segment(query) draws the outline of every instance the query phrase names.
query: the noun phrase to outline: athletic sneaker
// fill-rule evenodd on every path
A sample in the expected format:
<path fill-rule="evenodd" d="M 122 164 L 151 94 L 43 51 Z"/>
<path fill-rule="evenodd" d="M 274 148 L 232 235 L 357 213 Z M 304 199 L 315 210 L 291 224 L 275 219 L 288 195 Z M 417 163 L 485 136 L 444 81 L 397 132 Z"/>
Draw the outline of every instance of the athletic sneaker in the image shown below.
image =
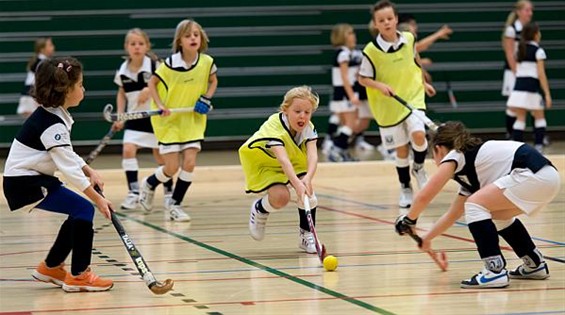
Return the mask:
<path fill-rule="evenodd" d="M 400 191 L 399 202 L 399 207 L 402 208 L 409 208 L 411 205 L 413 198 L 413 191 L 411 187 L 406 187 L 408 188 L 401 187 Z"/>
<path fill-rule="evenodd" d="M 416 178 L 420 191 L 427 183 L 428 179 L 427 174 L 423 166 L 424 165 L 422 165 L 418 167 L 413 163 L 411 170 L 411 174 Z"/>
<path fill-rule="evenodd" d="M 190 216 L 184 211 L 181 205 L 170 205 L 168 209 L 169 209 L 169 218 L 171 221 L 182 222 L 186 222 L 191 220 Z"/>
<path fill-rule="evenodd" d="M 385 160 L 390 161 L 395 160 L 395 150 L 387 150 L 382 144 L 377 146 L 377 149 L 383 158 L 383 160 Z"/>
<path fill-rule="evenodd" d="M 172 197 L 172 193 L 165 193 L 164 196 L 164 206 L 166 210 L 169 210 L 169 205 L 171 205 L 173 204 Z"/>
<path fill-rule="evenodd" d="M 524 279 L 539 280 L 543 280 L 549 278 L 550 276 L 547 264 L 544 260 L 539 266 L 535 268 L 531 268 L 523 264 L 519 266 L 513 271 L 509 271 L 509 277 L 513 279 Z"/>
<path fill-rule="evenodd" d="M 137 208 L 139 204 L 139 193 L 130 191 L 127 196 L 125 200 L 121 203 L 121 209 L 132 210 L 138 209 Z"/>
<path fill-rule="evenodd" d="M 305 251 L 310 254 L 315 254 L 317 253 L 316 249 L 314 236 L 311 232 L 304 230 L 301 227 L 299 230 L 299 248 L 303 249 Z"/>
<path fill-rule="evenodd" d="M 363 136 L 358 136 L 355 142 L 355 145 L 356 149 L 367 151 L 372 151 L 376 148 L 374 146 L 367 142 L 365 140 Z"/>
<path fill-rule="evenodd" d="M 469 279 L 461 281 L 460 288 L 469 288 L 473 289 L 488 288 L 501 288 L 505 287 L 509 285 L 509 279 L 507 270 L 505 269 L 498 273 L 485 269 L 483 270 Z"/>
<path fill-rule="evenodd" d="M 145 211 L 151 211 L 153 207 L 153 202 L 155 191 L 151 189 L 148 183 L 147 182 L 147 178 L 144 178 L 141 183 L 140 186 L 139 202 L 142 207 L 143 207 Z"/>
<path fill-rule="evenodd" d="M 33 272 L 32 276 L 35 280 L 48 283 L 52 283 L 60 287 L 63 286 L 66 277 L 68 272 L 64 268 L 65 264 L 61 263 L 60 265 L 55 267 L 49 268 L 43 260 Z"/>
<path fill-rule="evenodd" d="M 333 142 L 330 137 L 326 135 L 322 144 L 322 153 L 325 155 L 329 155 L 331 147 L 333 146 Z"/>
<path fill-rule="evenodd" d="M 542 144 L 535 144 L 534 147 L 539 153 L 543 154 L 544 152 L 544 145 Z"/>
<path fill-rule="evenodd" d="M 359 160 L 351 156 L 348 150 L 344 149 L 342 149 L 334 145 L 333 144 L 329 151 L 328 159 L 333 162 L 355 162 Z"/>
<path fill-rule="evenodd" d="M 260 202 L 260 199 L 252 203 L 250 211 L 249 227 L 249 231 L 252 238 L 258 241 L 264 239 L 267 219 L 268 219 L 269 213 L 262 213 L 255 209 L 255 202 Z"/>
<path fill-rule="evenodd" d="M 83 272 L 79 276 L 74 276 L 68 272 L 62 288 L 65 292 L 94 292 L 105 291 L 110 290 L 113 286 L 113 281 L 108 279 L 101 278 L 95 274 L 90 267 Z"/>

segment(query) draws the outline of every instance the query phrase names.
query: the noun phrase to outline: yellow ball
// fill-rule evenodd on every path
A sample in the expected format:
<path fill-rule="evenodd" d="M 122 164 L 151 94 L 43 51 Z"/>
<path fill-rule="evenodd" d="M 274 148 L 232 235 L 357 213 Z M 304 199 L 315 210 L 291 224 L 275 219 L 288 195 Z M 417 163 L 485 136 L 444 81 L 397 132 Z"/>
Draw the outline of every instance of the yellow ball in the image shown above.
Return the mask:
<path fill-rule="evenodd" d="M 334 271 L 338 266 L 338 260 L 335 256 L 331 255 L 329 255 L 325 257 L 323 261 L 323 265 L 326 271 Z"/>

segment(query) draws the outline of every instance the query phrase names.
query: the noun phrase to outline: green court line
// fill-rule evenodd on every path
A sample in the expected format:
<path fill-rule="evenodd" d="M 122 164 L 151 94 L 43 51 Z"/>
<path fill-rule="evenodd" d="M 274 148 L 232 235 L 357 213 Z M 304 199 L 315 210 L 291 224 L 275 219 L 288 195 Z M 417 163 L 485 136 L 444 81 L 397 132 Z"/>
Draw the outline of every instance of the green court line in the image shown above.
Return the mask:
<path fill-rule="evenodd" d="M 324 287 L 291 275 L 279 270 L 262 264 L 246 258 L 193 239 L 184 235 L 179 234 L 148 222 L 136 219 L 120 213 L 115 213 L 119 216 L 141 224 L 145 226 L 177 238 L 200 247 L 216 253 L 239 261 L 270 273 L 292 281 L 296 283 L 310 288 L 348 302 L 373 312 L 386 315 L 395 315 L 393 313 L 383 309 L 332 290 Z"/>

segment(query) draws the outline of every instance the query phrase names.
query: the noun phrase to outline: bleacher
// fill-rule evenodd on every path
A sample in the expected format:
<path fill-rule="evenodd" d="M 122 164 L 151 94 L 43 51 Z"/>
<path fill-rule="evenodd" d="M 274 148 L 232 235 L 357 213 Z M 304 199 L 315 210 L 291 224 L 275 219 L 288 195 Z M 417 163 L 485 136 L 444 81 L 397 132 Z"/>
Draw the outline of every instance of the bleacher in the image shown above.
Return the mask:
<path fill-rule="evenodd" d="M 63 1 L 9 0 L 0 3 L 0 147 L 8 147 L 22 121 L 15 113 L 20 92 L 25 76 L 25 65 L 32 52 L 34 39 L 39 36 L 53 36 L 57 56 L 70 55 L 80 58 L 85 68 L 84 84 L 87 90 L 85 100 L 73 112 L 76 122 L 73 132 L 74 145 L 91 145 L 98 142 L 110 126 L 102 118 L 101 112 L 106 103 L 115 103 L 116 87 L 113 82 L 114 72 L 122 61 L 124 35 L 131 27 L 140 27 L 149 34 L 155 52 L 162 57 L 168 56 L 176 24 L 183 18 L 193 18 L 203 25 L 211 40 L 209 52 L 215 59 L 218 66 L 219 87 L 213 102 L 216 109 L 209 117 L 207 141 L 242 140 L 251 134 L 270 112 L 275 111 L 285 91 L 294 85 L 309 84 L 322 96 L 321 104 L 327 105 L 331 90 L 330 69 L 333 53 L 329 40 L 330 29 L 335 23 L 344 22 L 354 25 L 360 47 L 370 40 L 367 27 L 371 2 L 355 0 L 343 1 L 267 1 L 251 0 L 235 2 L 225 0 L 192 2 L 180 1 Z M 397 2 L 399 11 L 414 14 L 418 20 L 420 36 L 425 36 L 445 24 L 449 24 L 455 32 L 449 41 L 438 42 L 422 55 L 435 61 L 430 69 L 438 95 L 428 100 L 431 118 L 439 120 L 460 119 L 477 132 L 503 132 L 505 100 L 500 94 L 503 56 L 500 40 L 503 23 L 514 2 L 510 1 L 491 1 L 487 2 L 434 0 L 433 2 L 411 0 Z M 547 113 L 548 131 L 565 130 L 565 39 L 562 34 L 565 27 L 565 1 L 535 1 L 534 17 L 542 29 L 542 45 L 548 56 L 546 67 L 555 106 Z M 314 118 L 320 132 L 324 132 L 328 113 L 325 105 Z M 450 81 L 459 105 L 456 109 L 450 106 L 445 81 Z M 371 130 L 374 135 L 377 126 L 373 124 Z"/>

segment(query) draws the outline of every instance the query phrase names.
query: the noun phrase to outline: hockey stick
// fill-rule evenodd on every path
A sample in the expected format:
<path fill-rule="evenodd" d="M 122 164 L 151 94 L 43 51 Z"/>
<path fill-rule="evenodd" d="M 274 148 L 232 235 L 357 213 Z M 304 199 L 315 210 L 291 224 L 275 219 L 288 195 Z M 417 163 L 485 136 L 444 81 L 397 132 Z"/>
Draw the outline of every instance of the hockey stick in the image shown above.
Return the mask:
<path fill-rule="evenodd" d="M 304 206 L 308 223 L 309 225 L 310 231 L 313 235 L 315 243 L 316 251 L 321 263 L 323 264 L 324 259 L 327 255 L 326 249 L 324 245 L 320 242 L 317 235 L 312 217 L 310 204 L 309 199 L 309 198 L 306 194 L 304 197 Z"/>
<path fill-rule="evenodd" d="M 110 141 L 116 132 L 111 128 L 101 140 L 98 145 L 95 149 L 91 151 L 85 160 L 87 164 L 89 164 L 94 160 Z"/>
<path fill-rule="evenodd" d="M 432 259 L 436 264 L 442 271 L 447 271 L 448 263 L 447 257 L 444 251 L 435 251 L 431 249 L 427 251 L 427 252 Z M 418 246 L 421 247 L 423 241 L 422 240 L 412 229 L 408 229 L 407 232 L 410 237 L 417 242 Z"/>
<path fill-rule="evenodd" d="M 403 99 L 397 95 L 393 95 L 392 97 L 396 99 L 398 102 L 411 111 L 412 115 L 413 114 L 423 122 L 430 130 L 435 131 L 437 130 L 438 126 L 432 121 L 427 117 L 423 111 L 418 110 L 408 103 Z"/>
<path fill-rule="evenodd" d="M 110 104 L 107 104 L 104 108 L 103 113 L 104 119 L 109 122 L 124 121 L 140 119 L 163 114 L 163 110 L 152 110 L 131 112 L 121 113 L 112 113 L 114 107 Z M 194 107 L 188 108 L 176 108 L 170 109 L 170 113 L 179 113 L 194 112 Z"/>
<path fill-rule="evenodd" d="M 111 213 L 111 220 L 114 226 L 127 250 L 139 273 L 148 287 L 154 294 L 161 295 L 170 291 L 174 285 L 174 281 L 171 279 L 167 279 L 163 282 L 157 281 L 141 254 L 137 249 L 130 237 L 128 235 L 113 209 L 110 209 Z M 104 196 L 101 190 L 97 185 L 95 189 L 100 195 Z"/>

